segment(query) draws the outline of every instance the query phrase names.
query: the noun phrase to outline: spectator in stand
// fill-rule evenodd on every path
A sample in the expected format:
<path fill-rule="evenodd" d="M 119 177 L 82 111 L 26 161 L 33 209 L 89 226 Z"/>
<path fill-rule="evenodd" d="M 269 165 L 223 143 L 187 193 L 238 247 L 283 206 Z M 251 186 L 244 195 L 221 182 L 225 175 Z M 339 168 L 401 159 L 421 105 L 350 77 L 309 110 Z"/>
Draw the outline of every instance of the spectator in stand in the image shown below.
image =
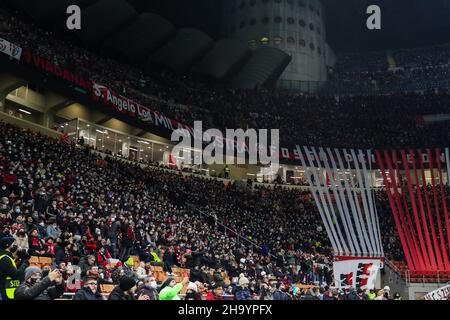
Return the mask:
<path fill-rule="evenodd" d="M 97 253 L 97 263 L 103 267 L 105 267 L 108 263 L 109 260 L 113 258 L 112 257 L 108 250 L 105 246 L 100 246 Z"/>
<path fill-rule="evenodd" d="M 189 283 L 189 278 L 185 277 L 182 282 L 177 284 L 174 278 L 169 276 L 162 285 L 160 289 L 159 296 L 159 300 L 180 300 L 180 298 L 178 295 L 182 288 Z"/>
<path fill-rule="evenodd" d="M 48 225 L 46 231 L 47 236 L 52 238 L 54 239 L 58 239 L 60 236 L 62 232 L 61 231 L 57 224 L 56 219 L 52 221 L 49 222 L 52 223 Z"/>
<path fill-rule="evenodd" d="M 121 301 L 130 300 L 136 300 L 135 294 L 136 292 L 137 287 L 135 279 L 131 277 L 123 276 L 124 277 L 120 278 L 119 283 L 110 294 L 108 298 L 108 300 L 123 300 Z M 141 296 L 138 300 L 149 300 L 149 297 L 145 296 Z"/>
<path fill-rule="evenodd" d="M 278 282 L 276 286 L 276 289 L 273 295 L 274 300 L 293 300 L 291 295 L 288 294 L 286 286 L 281 282 Z"/>
<path fill-rule="evenodd" d="M 25 282 L 18 287 L 15 293 L 15 300 L 54 300 L 61 297 L 64 293 L 65 287 L 61 272 L 57 270 L 50 271 L 47 276 L 42 279 L 43 273 L 39 267 L 28 267 L 25 271 Z"/>
<path fill-rule="evenodd" d="M 82 276 L 85 276 L 88 270 L 94 266 L 96 266 L 96 263 L 95 256 L 91 255 L 88 255 L 79 265 L 80 269 L 81 267 L 81 272 Z"/>
<path fill-rule="evenodd" d="M 383 300 L 390 300 L 390 288 L 389 286 L 385 286 L 383 289 L 384 294 L 383 295 Z"/>
<path fill-rule="evenodd" d="M 29 239 L 29 254 L 35 256 L 45 256 L 46 251 L 45 250 L 43 242 L 40 237 L 38 230 L 39 229 L 34 228 L 31 232 L 31 236 Z"/>
<path fill-rule="evenodd" d="M 362 300 L 360 296 L 357 292 L 355 288 L 354 289 L 353 287 L 349 289 L 349 293 L 347 295 L 347 300 Z"/>
<path fill-rule="evenodd" d="M 218 283 L 214 283 L 211 287 L 211 291 L 208 292 L 205 300 L 225 300 L 223 296 L 224 290 L 223 292 L 223 287 L 219 284 Z"/>
<path fill-rule="evenodd" d="M 262 283 L 261 284 L 260 291 L 260 295 L 259 300 L 274 300 L 273 293 L 274 295 L 275 290 L 275 286 L 270 283 L 266 282 Z"/>
<path fill-rule="evenodd" d="M 197 283 L 193 282 L 189 282 L 185 296 L 185 299 L 183 300 L 203 300 L 202 294 L 199 291 L 199 289 Z"/>
<path fill-rule="evenodd" d="M 140 266 L 136 269 L 135 274 L 137 279 L 139 280 L 143 280 L 148 277 L 146 268 L 146 264 L 144 262 L 140 262 Z"/>
<path fill-rule="evenodd" d="M 323 296 L 322 300 L 327 301 L 334 301 L 335 299 L 335 294 L 334 290 L 330 290 L 330 289 L 331 288 L 327 287 L 323 295 Z"/>
<path fill-rule="evenodd" d="M 250 291 L 248 288 L 249 284 L 249 280 L 243 275 L 245 274 L 240 274 L 238 282 L 238 286 L 236 289 L 235 294 L 236 300 L 251 300 L 251 296 Z"/>
<path fill-rule="evenodd" d="M 148 276 L 150 277 L 146 277 L 143 281 L 143 284 L 139 287 L 138 288 L 137 293 L 137 297 L 139 298 L 143 296 L 147 296 L 149 301 L 150 300 L 159 300 L 159 296 L 157 288 L 157 284 L 156 279 L 152 276 Z"/>
<path fill-rule="evenodd" d="M 128 219 L 125 219 L 124 223 L 122 226 L 122 234 L 121 238 L 122 240 L 121 251 L 119 255 L 119 259 L 124 261 L 126 257 L 129 256 L 133 242 L 135 241 L 135 235 L 132 226 L 128 221 Z"/>
<path fill-rule="evenodd" d="M 402 300 L 402 298 L 400 294 L 399 293 L 395 293 L 394 295 L 394 299 L 392 300 Z M 447 300 L 450 300 L 450 296 L 449 299 Z"/>
<path fill-rule="evenodd" d="M 134 241 L 129 242 L 130 253 L 138 252 L 161 256 L 165 248 L 164 260 L 168 268 L 185 263 L 191 270 L 191 280 L 207 283 L 234 279 L 238 285 L 241 272 L 248 281 L 254 282 L 264 274 L 268 277 L 274 276 L 292 282 L 300 280 L 308 284 L 319 278 L 319 270 L 314 264 L 324 265 L 323 276 L 326 283 L 331 284 L 332 255 L 326 233 L 321 229 L 308 227 L 322 225 L 319 214 L 308 192 L 301 193 L 281 187 L 257 187 L 253 190 L 243 190 L 231 182 L 225 189 L 223 182 L 196 176 L 181 177 L 178 173 L 121 161 L 111 157 L 87 154 L 73 145 L 65 145 L 56 140 L 6 124 L 0 123 L 0 156 L 8 155 L 14 161 L 3 165 L 7 172 L 14 167 L 26 169 L 29 173 L 17 169 L 16 176 L 32 186 L 32 197 L 41 208 L 37 211 L 31 208 L 29 216 L 21 222 L 27 227 L 31 254 L 52 256 L 51 242 L 43 243 L 43 238 L 48 240 L 46 227 L 53 217 L 62 233 L 54 242 L 55 264 L 66 263 L 81 267 L 84 276 L 89 271 L 108 278 L 107 273 L 111 273 L 111 282 L 118 285 L 121 275 L 125 274 L 122 263 L 127 260 L 115 261 L 117 268 L 106 271 L 108 256 L 98 258 L 110 236 L 108 221 L 117 219 L 130 226 L 136 236 Z M 386 233 L 382 244 L 390 244 L 386 254 L 402 252 L 394 227 L 386 193 L 376 192 L 380 222 Z M 4 202 L 7 214 L 0 215 L 0 234 L 21 229 L 16 220 L 25 215 L 15 212 L 16 206 L 24 213 L 28 205 L 20 193 L 16 198 L 22 202 Z M 196 210 L 216 214 L 219 221 L 240 235 L 240 244 L 235 237 L 207 223 Z M 297 265 L 305 264 L 304 273 L 291 275 L 293 261 Z M 251 247 L 246 239 L 250 239 L 258 245 L 266 244 L 266 252 Z M 260 286 L 254 284 L 250 295 L 260 295 Z M 221 279 L 220 269 L 226 270 L 229 279 Z M 121 251 L 122 242 L 118 241 L 116 250 Z M 191 204 L 195 211 L 185 207 L 185 203 Z M 98 166 L 99 158 L 107 165 Z M 44 229 L 34 229 L 36 224 Z M 104 279 L 96 276 L 99 283 Z M 134 277 L 132 266 L 129 270 Z M 88 251 L 94 256 L 88 257 Z"/>
<path fill-rule="evenodd" d="M 105 300 L 102 294 L 98 289 L 99 288 L 99 284 L 96 278 L 91 276 L 86 276 L 83 281 L 83 287 L 79 289 L 76 293 L 73 298 L 73 300 L 89 300 L 93 301 L 100 300 Z"/>
<path fill-rule="evenodd" d="M 24 228 L 20 228 L 14 236 L 15 240 L 14 244 L 17 245 L 18 249 L 19 250 L 23 250 L 28 251 L 29 249 L 29 242 L 27 233 L 26 233 Z"/>
<path fill-rule="evenodd" d="M 133 278 L 137 279 L 136 272 L 135 274 L 134 267 L 134 259 L 130 257 L 130 258 L 127 259 L 123 267 L 124 274 L 130 277 L 135 277 Z"/>
<path fill-rule="evenodd" d="M 384 291 L 382 290 L 378 290 L 378 292 L 376 294 L 376 298 L 373 300 L 384 300 Z"/>

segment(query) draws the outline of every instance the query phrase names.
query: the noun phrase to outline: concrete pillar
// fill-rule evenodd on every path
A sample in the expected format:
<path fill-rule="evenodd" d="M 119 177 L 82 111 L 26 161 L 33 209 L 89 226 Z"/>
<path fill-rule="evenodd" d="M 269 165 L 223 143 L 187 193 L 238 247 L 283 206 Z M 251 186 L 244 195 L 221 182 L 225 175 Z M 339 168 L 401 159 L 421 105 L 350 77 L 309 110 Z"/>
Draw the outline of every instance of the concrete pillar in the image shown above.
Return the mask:
<path fill-rule="evenodd" d="M 42 125 L 48 128 L 53 128 L 54 124 L 54 118 L 55 112 L 51 110 L 47 110 L 47 111 L 43 113 L 42 120 Z"/>
<path fill-rule="evenodd" d="M 42 117 L 42 125 L 48 128 L 53 128 L 54 124 L 54 119 L 56 114 L 63 109 L 74 103 L 73 101 L 53 92 L 48 92 L 45 97 L 45 110 Z"/>
<path fill-rule="evenodd" d="M 0 94 L 0 112 L 6 112 L 5 102 L 6 100 L 6 95 L 2 94 Z"/>
<path fill-rule="evenodd" d="M 26 81 L 15 76 L 8 74 L 0 74 L 0 110 L 1 112 L 5 112 L 6 110 L 5 106 L 6 98 L 10 92 L 24 85 L 26 85 Z"/>

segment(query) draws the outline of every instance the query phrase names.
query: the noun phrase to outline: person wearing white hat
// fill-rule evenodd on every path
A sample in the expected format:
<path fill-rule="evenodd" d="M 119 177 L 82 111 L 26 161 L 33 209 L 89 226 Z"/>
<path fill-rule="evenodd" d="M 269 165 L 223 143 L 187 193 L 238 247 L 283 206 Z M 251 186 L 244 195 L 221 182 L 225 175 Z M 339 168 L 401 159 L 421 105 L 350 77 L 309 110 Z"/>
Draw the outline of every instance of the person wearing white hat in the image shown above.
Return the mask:
<path fill-rule="evenodd" d="M 197 284 L 193 282 L 190 282 L 188 285 L 187 290 L 191 290 L 195 292 L 198 292 Z"/>
<path fill-rule="evenodd" d="M 384 293 L 383 298 L 383 300 L 390 300 L 390 288 L 389 286 L 385 286 L 383 289 Z"/>
<path fill-rule="evenodd" d="M 194 282 L 189 282 L 184 300 L 202 300 L 202 296 L 199 292 L 197 284 Z"/>
<path fill-rule="evenodd" d="M 250 292 L 248 288 L 249 282 L 248 278 L 246 278 L 244 274 L 241 273 L 239 277 L 238 284 L 238 286 L 235 294 L 236 300 L 251 300 L 251 297 Z"/>

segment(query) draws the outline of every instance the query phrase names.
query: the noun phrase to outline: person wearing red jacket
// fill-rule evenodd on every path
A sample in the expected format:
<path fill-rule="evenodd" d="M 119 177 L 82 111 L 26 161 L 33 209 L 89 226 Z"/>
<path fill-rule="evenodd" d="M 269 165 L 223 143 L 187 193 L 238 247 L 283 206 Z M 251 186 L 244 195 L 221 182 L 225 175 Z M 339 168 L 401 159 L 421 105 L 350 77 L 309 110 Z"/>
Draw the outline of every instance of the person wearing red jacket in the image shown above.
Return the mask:
<path fill-rule="evenodd" d="M 15 184 L 17 181 L 17 177 L 12 170 L 8 173 L 10 174 L 4 174 L 3 177 L 3 183 L 6 185 Z"/>
<path fill-rule="evenodd" d="M 212 285 L 211 291 L 208 292 L 206 298 L 206 300 L 212 301 L 213 300 L 225 300 L 223 296 L 223 289 L 218 283 Z"/>
<path fill-rule="evenodd" d="M 61 142 L 67 145 L 71 144 L 70 143 L 70 139 L 68 134 L 64 131 L 62 131 L 61 140 Z"/>
<path fill-rule="evenodd" d="M 95 254 L 97 251 L 97 243 L 93 236 L 91 235 L 87 238 L 89 239 L 87 243 L 86 244 L 86 252 L 89 254 Z"/>
<path fill-rule="evenodd" d="M 46 249 L 46 254 L 52 257 L 54 257 L 55 256 L 56 248 L 53 238 L 49 237 L 48 236 L 47 241 L 44 245 L 44 246 Z"/>
<path fill-rule="evenodd" d="M 98 263 L 102 265 L 104 268 L 107 264 L 108 266 L 108 260 L 112 258 L 112 257 L 109 252 L 105 247 L 101 246 L 98 251 L 97 254 L 97 259 Z"/>
<path fill-rule="evenodd" d="M 37 256 L 44 256 L 45 254 L 45 249 L 44 245 L 42 241 L 39 237 L 38 229 L 37 228 L 33 228 L 31 232 L 31 236 L 29 238 L 29 249 L 28 251 L 30 255 Z"/>

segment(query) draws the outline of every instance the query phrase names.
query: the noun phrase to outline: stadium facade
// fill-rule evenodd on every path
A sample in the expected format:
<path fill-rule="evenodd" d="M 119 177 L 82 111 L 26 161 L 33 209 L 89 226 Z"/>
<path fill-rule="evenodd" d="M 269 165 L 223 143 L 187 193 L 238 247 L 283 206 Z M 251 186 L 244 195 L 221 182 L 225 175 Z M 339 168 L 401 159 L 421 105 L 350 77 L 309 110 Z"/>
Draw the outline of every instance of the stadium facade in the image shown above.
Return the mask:
<path fill-rule="evenodd" d="M 292 60 L 281 76 L 280 80 L 297 81 L 325 81 L 327 77 L 327 65 L 334 63 L 334 54 L 326 41 L 325 12 L 321 3 L 317 0 L 233 0 L 225 2 L 225 7 L 223 13 L 223 32 L 224 36 L 236 38 L 247 42 L 253 50 L 263 47 L 270 47 L 279 48 L 291 56 Z"/>

